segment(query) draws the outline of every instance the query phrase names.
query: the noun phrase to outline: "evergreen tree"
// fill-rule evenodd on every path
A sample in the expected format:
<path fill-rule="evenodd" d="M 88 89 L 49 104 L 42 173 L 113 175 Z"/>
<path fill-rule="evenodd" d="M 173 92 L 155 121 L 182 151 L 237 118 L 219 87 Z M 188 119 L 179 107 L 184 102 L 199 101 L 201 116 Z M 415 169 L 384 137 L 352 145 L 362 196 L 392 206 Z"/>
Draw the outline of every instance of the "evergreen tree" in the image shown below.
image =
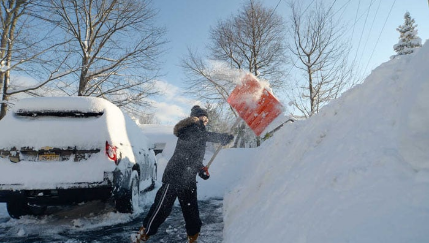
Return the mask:
<path fill-rule="evenodd" d="M 420 38 L 417 35 L 417 28 L 416 30 L 417 25 L 415 25 L 415 20 L 411 17 L 409 12 L 407 11 L 404 16 L 405 21 L 403 25 L 400 25 L 397 29 L 398 32 L 400 32 L 399 42 L 393 47 L 397 54 L 396 56 L 410 54 L 414 52 L 414 49 L 422 46 L 421 42 L 422 42 Z M 394 55 L 393 58 L 395 57 Z"/>

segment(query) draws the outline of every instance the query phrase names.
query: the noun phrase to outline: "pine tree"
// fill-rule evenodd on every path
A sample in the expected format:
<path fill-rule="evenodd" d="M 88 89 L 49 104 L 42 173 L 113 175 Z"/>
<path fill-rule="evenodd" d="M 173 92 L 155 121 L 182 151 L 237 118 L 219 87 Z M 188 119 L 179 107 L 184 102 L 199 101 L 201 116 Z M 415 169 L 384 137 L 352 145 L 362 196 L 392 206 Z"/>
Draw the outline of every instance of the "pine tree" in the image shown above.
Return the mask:
<path fill-rule="evenodd" d="M 417 25 L 415 25 L 415 20 L 411 17 L 409 12 L 407 11 L 404 16 L 405 21 L 403 25 L 400 25 L 396 30 L 400 33 L 399 42 L 393 46 L 394 50 L 397 52 L 397 56 L 393 56 L 393 58 L 400 55 L 405 55 L 413 53 L 415 48 L 421 47 L 422 46 L 421 42 L 422 42 L 420 38 L 417 35 L 417 28 L 416 30 Z"/>

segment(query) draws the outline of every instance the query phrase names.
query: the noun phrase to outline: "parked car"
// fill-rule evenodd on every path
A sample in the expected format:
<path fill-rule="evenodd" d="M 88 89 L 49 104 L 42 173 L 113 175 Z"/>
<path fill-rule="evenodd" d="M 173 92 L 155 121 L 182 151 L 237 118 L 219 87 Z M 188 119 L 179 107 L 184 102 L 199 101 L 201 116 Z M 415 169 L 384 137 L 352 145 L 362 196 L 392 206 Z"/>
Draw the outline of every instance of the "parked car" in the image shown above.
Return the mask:
<path fill-rule="evenodd" d="M 114 201 L 117 211 L 125 213 L 132 213 L 138 206 L 138 200 L 142 185 L 154 186 L 157 167 L 153 146 L 134 121 L 125 114 L 115 105 L 101 98 L 87 97 L 52 97 L 50 98 L 30 98 L 19 101 L 12 110 L 0 122 L 0 202 L 6 202 L 8 212 L 12 218 L 18 218 L 23 215 L 40 213 L 46 210 L 47 206 L 56 205 L 74 204 L 94 200 Z"/>

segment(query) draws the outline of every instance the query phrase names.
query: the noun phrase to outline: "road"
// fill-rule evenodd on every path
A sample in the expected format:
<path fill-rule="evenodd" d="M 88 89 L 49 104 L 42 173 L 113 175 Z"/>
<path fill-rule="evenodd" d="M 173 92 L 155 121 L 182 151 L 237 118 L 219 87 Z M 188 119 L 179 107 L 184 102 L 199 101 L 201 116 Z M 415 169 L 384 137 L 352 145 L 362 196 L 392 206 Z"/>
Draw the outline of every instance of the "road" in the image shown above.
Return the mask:
<path fill-rule="evenodd" d="M 143 202 L 142 212 L 133 215 L 116 213 L 113 208 L 109 203 L 93 202 L 71 207 L 53 207 L 48 208 L 47 215 L 39 216 L 27 216 L 17 220 L 4 216 L 0 216 L 0 242 L 17 243 L 25 242 L 28 243 L 99 243 L 103 242 L 126 243 L 130 242 L 130 234 L 134 231 L 138 230 L 149 207 L 151 202 Z M 210 199 L 208 200 L 199 201 L 200 214 L 203 224 L 199 243 L 222 243 L 223 220 L 222 215 L 222 199 Z M 165 223 L 161 226 L 157 234 L 152 237 L 149 242 L 180 243 L 186 243 L 186 235 L 183 217 L 177 200 L 172 213 Z"/>

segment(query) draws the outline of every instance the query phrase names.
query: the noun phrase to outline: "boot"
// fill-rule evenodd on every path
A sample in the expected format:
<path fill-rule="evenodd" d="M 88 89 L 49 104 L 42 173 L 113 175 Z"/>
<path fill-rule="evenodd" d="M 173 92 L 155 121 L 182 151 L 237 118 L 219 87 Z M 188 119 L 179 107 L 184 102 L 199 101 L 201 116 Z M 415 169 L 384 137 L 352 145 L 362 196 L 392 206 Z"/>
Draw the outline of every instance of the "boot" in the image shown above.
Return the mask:
<path fill-rule="evenodd" d="M 194 234 L 196 235 L 190 236 L 188 234 L 188 243 L 196 243 L 197 241 L 197 239 L 199 235 L 199 233 Z"/>
<path fill-rule="evenodd" d="M 147 235 L 145 231 L 145 228 L 143 227 L 141 227 L 136 235 L 132 235 L 132 242 L 135 243 L 146 242 L 149 238 L 150 236 Z"/>

